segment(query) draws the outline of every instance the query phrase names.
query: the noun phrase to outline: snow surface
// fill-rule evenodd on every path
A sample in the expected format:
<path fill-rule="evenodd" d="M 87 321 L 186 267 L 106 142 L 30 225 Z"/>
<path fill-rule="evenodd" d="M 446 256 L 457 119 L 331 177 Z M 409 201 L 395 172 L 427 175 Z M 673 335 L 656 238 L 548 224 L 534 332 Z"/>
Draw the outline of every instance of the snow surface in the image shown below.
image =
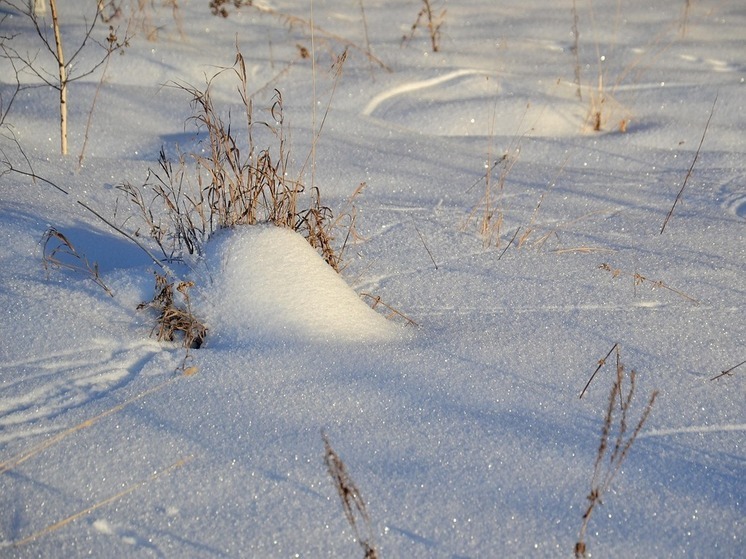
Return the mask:
<path fill-rule="evenodd" d="M 376 341 L 394 338 L 398 327 L 367 305 L 323 259 L 301 235 L 291 230 L 270 226 L 257 225 L 219 232 L 210 242 L 208 263 L 209 277 L 205 282 L 205 316 L 210 325 L 212 335 L 219 344 L 240 344 L 262 338 L 276 340 Z"/>
<path fill-rule="evenodd" d="M 381 0 L 307 2 L 275 0 L 264 4 L 315 23 L 321 29 L 312 42 L 306 27 L 248 8 L 215 19 L 203 1 L 181 1 L 177 12 L 150 2 L 124 55 L 112 57 L 95 104 L 83 165 L 77 163 L 102 69 L 70 84 L 70 156 L 59 156 L 57 91 L 47 86 L 21 89 L 0 130 L 0 334 L 0 554 L 4 557 L 362 557 L 324 464 L 322 430 L 341 457 L 367 504 L 376 546 L 383 558 L 572 557 L 588 495 L 614 368 L 611 357 L 580 400 L 578 396 L 602 358 L 618 342 L 625 367 L 639 374 L 630 422 L 636 420 L 652 390 L 660 391 L 652 413 L 590 523 L 585 542 L 592 557 L 741 557 L 746 547 L 746 365 L 709 380 L 746 359 L 746 105 L 746 12 L 740 3 L 716 0 L 624 2 L 578 2 L 582 101 L 576 97 L 571 4 L 547 0 L 431 2 L 447 9 L 439 53 L 433 53 L 423 27 L 403 46 L 421 3 Z M 234 63 L 236 43 L 244 54 L 257 118 L 268 121 L 275 88 L 282 92 L 291 172 L 299 172 L 313 149 L 303 180 L 319 188 L 323 203 L 338 210 L 363 180 L 367 186 L 356 200 L 359 240 L 348 245 L 341 281 L 289 233 L 267 230 L 223 232 L 206 244 L 206 256 L 169 264 L 181 279 L 195 281 L 191 300 L 210 328 L 204 347 L 190 352 L 150 337 L 155 315 L 136 306 L 153 297 L 153 273 L 160 270 L 144 252 L 77 203 L 83 202 L 157 252 L 118 184 L 143 185 L 162 148 L 171 154 L 206 150 L 204 133 L 195 128 L 188 96 L 173 83 L 204 86 L 205 78 Z M 114 297 L 74 270 L 43 270 L 40 240 L 52 225 L 98 268 Z M 19 53 L 30 53 L 51 77 L 57 72 L 28 22 L 0 1 L 0 38 Z M 485 172 L 496 159 L 490 200 L 502 221 L 499 246 L 485 247 L 472 211 L 485 192 Z M 243 132 L 237 84 L 225 72 L 213 82 L 214 101 L 236 131 Z M 91 18 L 90 2 L 75 0 L 58 6 L 68 53 Z M 371 315 L 350 292 L 373 294 L 416 321 L 417 328 Z M 608 98 L 604 133 L 588 131 L 589 100 L 598 83 L 599 56 Z M 0 57 L 0 111 L 5 111 L 16 84 L 13 67 Z M 693 162 L 712 110 L 712 118 L 691 175 L 664 233 L 659 232 Z M 344 47 L 331 35 L 354 42 L 337 80 L 332 65 Z M 96 60 L 90 44 L 73 63 L 73 73 Z M 6 170 L 6 161 L 65 189 Z M 387 71 L 365 56 L 366 38 Z M 316 52 L 316 63 L 300 57 L 298 45 Z M 40 83 L 24 71 L 22 85 Z"/>

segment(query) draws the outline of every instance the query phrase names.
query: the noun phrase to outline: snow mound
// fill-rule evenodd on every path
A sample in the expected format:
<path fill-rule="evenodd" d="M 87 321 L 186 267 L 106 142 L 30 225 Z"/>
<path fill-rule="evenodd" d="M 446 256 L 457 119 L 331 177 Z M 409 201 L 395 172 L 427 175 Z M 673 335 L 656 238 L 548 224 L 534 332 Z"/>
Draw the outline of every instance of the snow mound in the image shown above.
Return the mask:
<path fill-rule="evenodd" d="M 362 115 L 375 119 L 392 127 L 435 136 L 491 136 L 495 134 L 520 136 L 527 135 L 538 137 L 570 137 L 579 135 L 587 126 L 588 107 L 575 98 L 575 89 L 567 86 L 550 85 L 546 91 L 498 79 L 484 71 L 468 69 L 460 69 L 437 77 L 398 84 L 381 92 L 369 101 L 362 111 Z"/>
<path fill-rule="evenodd" d="M 256 339 L 291 339 L 339 341 L 367 341 L 392 339 L 400 329 L 368 306 L 300 235 L 292 230 L 269 226 L 251 226 L 223 232 L 209 243 L 207 265 L 213 280 L 205 296 L 209 307 L 206 313 L 212 337 L 220 343 Z"/>

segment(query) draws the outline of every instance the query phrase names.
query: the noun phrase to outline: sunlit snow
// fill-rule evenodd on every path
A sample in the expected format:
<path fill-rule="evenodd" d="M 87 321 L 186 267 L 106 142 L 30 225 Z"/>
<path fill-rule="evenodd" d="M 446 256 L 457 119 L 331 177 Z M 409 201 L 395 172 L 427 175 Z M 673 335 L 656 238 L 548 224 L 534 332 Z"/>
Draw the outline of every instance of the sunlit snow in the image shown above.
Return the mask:
<path fill-rule="evenodd" d="M 28 1 L 0 2 L 0 506 L 0 556 L 11 558 L 363 558 L 326 467 L 322 431 L 342 460 L 367 508 L 370 535 L 381 559 L 415 559 L 572 557 L 586 509 L 617 364 L 638 374 L 626 425 L 628 435 L 653 391 L 659 394 L 644 426 L 590 520 L 585 539 L 589 556 L 603 558 L 742 557 L 746 548 L 746 343 L 746 13 L 741 2 L 668 0 L 568 2 L 552 0 L 429 0 L 436 16 L 445 10 L 434 53 L 421 0 L 332 0 L 225 3 L 228 18 L 212 16 L 208 0 L 163 2 L 56 0 L 68 72 L 68 156 L 60 156 L 56 52 L 49 8 L 38 31 L 16 11 Z M 265 225 L 224 230 L 215 222 L 198 224 L 215 233 L 192 255 L 167 231 L 173 222 L 152 187 L 167 184 L 195 202 L 212 179 L 194 158 L 211 156 L 210 140 L 182 86 L 204 89 L 209 79 L 215 109 L 230 127 L 242 156 L 271 149 L 273 162 L 340 218 L 333 245 L 345 245 L 342 274 L 333 272 L 299 234 Z M 203 346 L 187 351 L 175 341 L 156 341 L 158 311 L 138 306 L 154 298 L 154 279 L 165 269 L 208 329 Z M 44 234 L 51 227 L 64 234 L 99 275 L 112 297 L 84 270 L 42 265 Z M 254 153 L 248 150 L 246 114 L 232 66 L 241 50 L 253 109 Z M 111 33 L 129 46 L 96 68 Z M 138 191 L 153 219 L 149 224 L 129 198 Z M 158 163 L 161 150 L 172 159 L 172 179 Z M 91 40 L 75 54 L 93 21 Z M 101 3 L 109 22 L 95 18 Z M 207 199 L 194 210 L 209 214 Z"/>
<path fill-rule="evenodd" d="M 222 231 L 210 242 L 208 263 L 209 277 L 204 286 L 210 328 L 218 343 L 239 343 L 259 339 L 296 339 L 338 341 L 371 341 L 389 339 L 395 336 L 397 327 L 366 304 L 322 258 L 301 235 L 288 229 L 262 225 L 251 227 L 240 227 L 232 231 Z"/>

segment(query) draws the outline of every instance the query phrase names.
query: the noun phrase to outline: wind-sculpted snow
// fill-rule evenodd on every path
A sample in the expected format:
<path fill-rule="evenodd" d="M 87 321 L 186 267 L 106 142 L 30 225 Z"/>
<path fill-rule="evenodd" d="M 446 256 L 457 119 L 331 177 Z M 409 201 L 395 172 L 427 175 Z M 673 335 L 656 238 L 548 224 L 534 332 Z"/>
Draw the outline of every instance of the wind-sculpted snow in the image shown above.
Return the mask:
<path fill-rule="evenodd" d="M 76 36 L 96 20 L 90 0 L 59 2 L 65 52 L 70 56 L 69 158 L 58 155 L 59 91 L 36 84 L 59 73 L 30 21 L 14 12 L 21 1 L 0 3 L 0 114 L 7 111 L 0 138 L 0 557 L 362 558 L 324 463 L 323 430 L 363 496 L 380 558 L 571 557 L 586 508 L 617 365 L 609 349 L 618 346 L 625 373 L 637 372 L 627 436 L 653 390 L 660 395 L 590 524 L 585 541 L 593 558 L 741 557 L 744 551 L 746 327 L 746 112 L 743 108 L 746 13 L 739 2 L 577 2 L 579 47 L 574 49 L 572 5 L 551 0 L 429 2 L 446 10 L 439 53 L 432 52 L 424 19 L 405 44 L 422 1 L 270 2 L 289 17 L 278 17 L 245 2 L 225 18 L 212 18 L 206 2 L 118 2 L 123 15 L 96 27 L 87 47 L 74 57 Z M 259 158 L 263 149 L 337 216 L 356 216 L 339 275 L 296 233 L 266 226 L 218 231 L 195 256 L 181 250 L 162 200 L 142 183 L 175 187 L 198 226 L 210 229 L 207 186 L 215 179 L 193 156 L 211 158 L 210 138 L 180 85 L 202 89 L 208 78 L 216 111 L 232 129 L 241 158 Z M 160 311 L 137 306 L 154 298 L 154 277 L 166 268 L 208 330 L 204 345 L 190 350 L 152 336 Z M 112 298 L 83 269 L 42 266 L 44 233 L 50 226 L 63 233 L 110 287 Z M 139 9 L 126 52 L 88 77 L 75 73 L 108 37 L 110 23 L 122 41 L 131 9 Z M 246 116 L 232 71 L 238 45 L 243 55 L 254 114 L 255 152 L 246 151 Z M 416 329 L 384 318 L 360 294 L 370 293 L 418 323 Z M 146 223 L 127 198 L 138 191 L 153 219 Z M 664 235 L 660 226 L 689 176 Z M 601 110 L 603 132 L 591 131 L 592 110 Z M 14 52 L 28 58 L 40 74 L 9 58 Z M 171 176 L 158 160 L 161 150 L 172 159 Z M 381 70 L 365 53 L 381 58 L 392 71 Z M 348 197 L 365 181 L 351 212 Z M 127 196 L 117 186 L 124 181 L 135 187 Z M 108 226 L 77 201 L 109 220 Z M 42 29 L 52 35 L 48 13 Z"/>
<path fill-rule="evenodd" d="M 574 90 L 566 85 L 555 85 L 545 94 L 535 89 L 525 89 L 512 82 L 480 70 L 461 69 L 426 79 L 403 83 L 383 91 L 370 100 L 361 113 L 379 120 L 395 128 L 405 128 L 419 133 L 440 136 L 492 136 L 496 134 L 512 134 L 516 136 L 573 136 L 582 133 L 586 126 L 587 110 L 573 98 Z"/>
<path fill-rule="evenodd" d="M 223 232 L 210 243 L 208 266 L 210 277 L 205 286 L 210 330 L 217 343 L 238 342 L 254 339 L 285 339 L 345 341 L 385 340 L 393 338 L 399 328 L 368 306 L 297 232 L 272 226 L 253 226 Z"/>

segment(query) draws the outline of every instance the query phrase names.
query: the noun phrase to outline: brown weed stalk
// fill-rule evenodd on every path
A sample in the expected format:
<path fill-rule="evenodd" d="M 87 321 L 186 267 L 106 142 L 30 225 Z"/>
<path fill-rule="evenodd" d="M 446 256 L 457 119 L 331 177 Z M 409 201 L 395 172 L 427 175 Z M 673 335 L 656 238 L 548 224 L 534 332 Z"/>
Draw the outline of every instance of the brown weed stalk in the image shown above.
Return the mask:
<path fill-rule="evenodd" d="M 649 416 L 659 391 L 653 391 L 634 428 L 630 434 L 629 427 L 630 415 L 636 384 L 636 374 L 634 370 L 630 372 L 625 389 L 625 369 L 621 362 L 619 345 L 615 345 L 616 353 L 616 376 L 609 393 L 607 406 L 591 482 L 591 490 L 587 497 L 588 504 L 582 518 L 582 523 L 574 550 L 576 558 L 586 557 L 587 549 L 586 534 L 593 511 L 602 503 L 602 496 L 607 493 L 614 479 L 619 472 L 624 461 L 629 454 L 631 447 Z"/>
<path fill-rule="evenodd" d="M 660 234 L 664 232 L 666 226 L 673 214 L 675 208 L 682 196 L 688 182 L 692 174 L 697 161 L 713 115 L 718 98 L 717 93 L 707 120 L 698 146 L 691 164 L 685 177 L 681 187 L 670 210 L 667 215 L 661 227 Z"/>
<path fill-rule="evenodd" d="M 715 376 L 710 379 L 711 381 L 716 380 L 722 377 L 729 376 L 733 374 L 735 369 L 742 366 L 742 365 L 746 364 L 746 359 L 738 364 L 729 368 L 725 370 L 721 371 L 721 373 Z"/>
<path fill-rule="evenodd" d="M 488 156 L 487 170 L 483 177 L 473 184 L 469 191 L 484 178 L 484 190 L 480 199 L 467 216 L 463 228 L 473 221 L 476 222 L 478 234 L 482 238 L 484 247 L 499 246 L 501 233 L 504 222 L 504 213 L 501 201 L 504 193 L 505 183 L 510 172 L 517 161 L 520 149 L 515 149 L 515 155 L 507 153 L 494 161 Z M 493 180 L 493 171 L 500 166 L 500 173 L 496 184 Z"/>
<path fill-rule="evenodd" d="M 650 285 L 651 289 L 662 288 L 674 293 L 683 298 L 697 305 L 700 304 L 698 300 L 683 292 L 668 285 L 661 280 L 651 280 L 637 272 L 627 272 L 618 268 L 614 268 L 607 263 L 602 263 L 599 267 L 599 269 L 610 272 L 613 278 L 625 275 L 632 278 L 635 289 L 639 286 L 645 284 Z"/>
<path fill-rule="evenodd" d="M 426 27 L 430 40 L 432 52 L 438 52 L 440 49 L 440 30 L 445 20 L 446 8 L 437 13 L 433 8 L 430 0 L 422 0 L 423 6 L 418 13 L 414 23 L 412 24 L 409 35 L 402 38 L 402 44 L 410 42 L 418 28 Z"/>
<path fill-rule="evenodd" d="M 322 432 L 322 437 L 325 449 L 324 461 L 330 476 L 340 498 L 345 516 L 355 535 L 357 541 L 363 550 L 365 559 L 378 559 L 379 555 L 373 541 L 373 530 L 365 502 L 342 460 L 332 447 L 326 434 Z"/>
<path fill-rule="evenodd" d="M 380 305 L 388 311 L 385 315 L 387 319 L 391 320 L 397 317 L 401 318 L 407 325 L 416 327 L 420 325 L 415 321 L 400 311 L 388 304 L 382 301 L 380 296 L 364 292 L 359 295 L 371 301 L 370 305 L 372 309 L 377 310 Z"/>
<path fill-rule="evenodd" d="M 366 46 L 361 45 L 340 35 L 329 31 L 317 25 L 312 18 L 308 19 L 278 10 L 264 3 L 255 3 L 251 0 L 210 0 L 210 9 L 213 15 L 226 18 L 230 15 L 229 6 L 238 9 L 243 8 L 255 10 L 256 12 L 276 18 L 290 30 L 299 28 L 305 31 L 314 42 L 326 47 L 328 51 L 333 52 L 335 47 L 357 52 L 366 57 L 370 63 L 374 64 L 386 71 L 391 72 L 392 70 L 385 62 L 371 52 L 370 46 L 366 38 Z M 306 58 L 311 54 L 305 47 L 299 46 Z"/>

